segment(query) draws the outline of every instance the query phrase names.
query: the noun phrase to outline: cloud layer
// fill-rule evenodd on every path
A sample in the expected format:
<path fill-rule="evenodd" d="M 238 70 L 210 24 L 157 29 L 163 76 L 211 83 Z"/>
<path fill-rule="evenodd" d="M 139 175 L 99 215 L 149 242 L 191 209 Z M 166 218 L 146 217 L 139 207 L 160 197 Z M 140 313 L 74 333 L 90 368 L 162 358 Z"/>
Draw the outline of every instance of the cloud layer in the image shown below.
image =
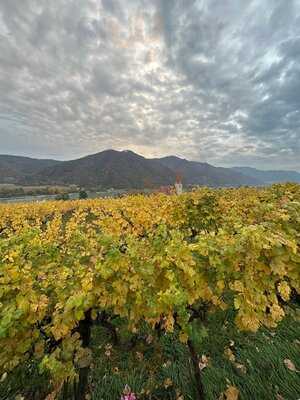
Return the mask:
<path fill-rule="evenodd" d="M 187 0 L 55 0 L 0 0 L 0 153 L 5 153 L 68 159 L 110 148 L 119 149 L 131 149 L 147 156 L 173 154 L 218 165 L 247 165 L 267 168 L 300 169 L 300 3 L 296 0 L 255 0 L 249 1 Z"/>

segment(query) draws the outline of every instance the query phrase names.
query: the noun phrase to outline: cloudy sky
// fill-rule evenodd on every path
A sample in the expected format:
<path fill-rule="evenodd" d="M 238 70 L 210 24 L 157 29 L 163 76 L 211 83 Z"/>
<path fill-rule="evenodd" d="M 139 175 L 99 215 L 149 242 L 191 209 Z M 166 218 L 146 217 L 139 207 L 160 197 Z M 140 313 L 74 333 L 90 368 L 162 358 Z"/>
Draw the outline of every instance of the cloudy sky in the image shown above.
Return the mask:
<path fill-rule="evenodd" d="M 262 168 L 293 169 L 300 171 L 300 0 L 50 0 L 0 0 L 0 153 L 67 159 L 74 158 L 109 148 L 130 149 L 146 156 L 158 156 L 172 154 L 223 166 L 246 165 Z"/>

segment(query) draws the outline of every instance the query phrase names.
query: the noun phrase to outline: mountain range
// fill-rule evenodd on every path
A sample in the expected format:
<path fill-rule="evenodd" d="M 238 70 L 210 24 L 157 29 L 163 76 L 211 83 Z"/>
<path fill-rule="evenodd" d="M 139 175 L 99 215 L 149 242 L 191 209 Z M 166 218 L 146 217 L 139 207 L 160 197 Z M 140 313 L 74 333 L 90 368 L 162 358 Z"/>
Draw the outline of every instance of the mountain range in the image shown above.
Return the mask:
<path fill-rule="evenodd" d="M 285 170 L 287 171 L 277 170 L 259 170 L 255 168 L 245 167 L 234 167 L 233 170 L 253 178 L 260 180 L 266 184 L 270 184 L 289 181 L 290 182 L 295 182 L 300 183 L 300 174 L 295 171 L 291 171 Z"/>
<path fill-rule="evenodd" d="M 124 151 L 107 150 L 102 152 L 71 161 L 44 160 L 18 156 L 0 155 L 0 183 L 10 183 L 20 185 L 68 185 L 73 184 L 88 188 L 136 188 L 155 187 L 173 184 L 177 175 L 181 176 L 184 184 L 189 185 L 224 186 L 257 185 L 263 185 L 278 182 L 291 181 L 300 183 L 300 173 L 293 171 L 264 171 L 253 168 L 245 167 L 223 168 L 200 162 L 192 161 L 173 156 L 160 158 L 148 159 L 128 150 Z"/>

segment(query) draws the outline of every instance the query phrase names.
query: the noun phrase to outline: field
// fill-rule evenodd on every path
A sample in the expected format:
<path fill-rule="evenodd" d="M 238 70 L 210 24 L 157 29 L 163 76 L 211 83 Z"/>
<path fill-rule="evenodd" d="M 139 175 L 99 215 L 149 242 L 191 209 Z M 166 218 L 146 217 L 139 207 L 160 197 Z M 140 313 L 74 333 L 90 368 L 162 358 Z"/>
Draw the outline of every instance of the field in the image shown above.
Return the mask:
<path fill-rule="evenodd" d="M 62 398 L 120 399 L 126 384 L 138 399 L 263 399 L 292 400 L 300 397 L 300 324 L 299 320 L 300 266 L 300 185 L 286 184 L 268 188 L 204 189 L 178 196 L 159 194 L 147 196 L 130 196 L 119 199 L 92 200 L 0 206 L 0 355 L 0 399 L 46 399 Z M 124 399 L 134 399 L 133 394 L 123 393 Z"/>

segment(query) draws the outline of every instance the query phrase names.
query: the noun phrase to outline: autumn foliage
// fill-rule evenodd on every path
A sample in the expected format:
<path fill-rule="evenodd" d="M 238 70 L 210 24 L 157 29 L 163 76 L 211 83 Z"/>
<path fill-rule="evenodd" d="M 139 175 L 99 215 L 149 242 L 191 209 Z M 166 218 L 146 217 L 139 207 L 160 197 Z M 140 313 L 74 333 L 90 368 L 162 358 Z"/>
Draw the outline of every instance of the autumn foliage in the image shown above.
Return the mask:
<path fill-rule="evenodd" d="M 55 387 L 59 388 L 64 381 L 76 378 L 80 369 L 88 367 L 92 354 L 82 335 L 83 323 L 108 322 L 115 315 L 127 321 L 128 331 L 138 332 L 141 323 L 145 321 L 155 330 L 179 331 L 182 342 L 188 342 L 191 335 L 191 321 L 204 311 L 211 313 L 218 309 L 235 308 L 237 328 L 255 332 L 261 326 L 275 327 L 285 314 L 284 307 L 291 297 L 300 292 L 300 188 L 298 184 L 274 185 L 270 188 L 204 189 L 178 196 L 161 194 L 131 196 L 117 199 L 53 202 L 37 204 L 1 205 L 0 210 L 0 374 L 12 370 L 26 359 L 33 358 L 39 360 L 41 370 L 49 371 Z"/>

